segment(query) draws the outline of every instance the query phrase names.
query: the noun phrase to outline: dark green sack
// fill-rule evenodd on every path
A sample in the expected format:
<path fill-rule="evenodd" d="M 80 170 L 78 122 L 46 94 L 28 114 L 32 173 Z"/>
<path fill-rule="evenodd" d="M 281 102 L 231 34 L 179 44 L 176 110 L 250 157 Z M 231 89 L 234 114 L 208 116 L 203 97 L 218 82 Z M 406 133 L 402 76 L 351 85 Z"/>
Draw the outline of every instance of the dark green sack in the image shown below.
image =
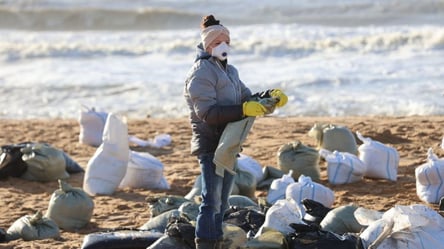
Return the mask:
<path fill-rule="evenodd" d="M 280 169 L 285 173 L 287 173 L 291 170 L 293 171 L 292 176 L 295 181 L 297 181 L 300 175 L 310 176 L 313 181 L 319 181 L 320 177 L 320 168 L 319 164 L 320 156 L 317 150 L 303 144 L 299 141 L 294 141 L 296 142 L 286 144 L 280 147 L 277 154 L 278 162 L 277 162 Z"/>

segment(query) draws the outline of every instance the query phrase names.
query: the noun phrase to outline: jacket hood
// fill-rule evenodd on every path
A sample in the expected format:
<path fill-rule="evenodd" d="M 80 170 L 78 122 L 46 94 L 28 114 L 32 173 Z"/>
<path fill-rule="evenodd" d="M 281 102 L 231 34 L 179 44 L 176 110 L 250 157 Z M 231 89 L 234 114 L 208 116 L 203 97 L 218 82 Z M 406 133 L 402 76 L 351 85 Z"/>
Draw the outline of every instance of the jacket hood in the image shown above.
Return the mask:
<path fill-rule="evenodd" d="M 207 59 L 211 57 L 212 56 L 203 49 L 203 44 L 201 43 L 200 42 L 197 46 L 196 50 L 197 54 L 195 60 L 195 62 L 201 59 Z"/>

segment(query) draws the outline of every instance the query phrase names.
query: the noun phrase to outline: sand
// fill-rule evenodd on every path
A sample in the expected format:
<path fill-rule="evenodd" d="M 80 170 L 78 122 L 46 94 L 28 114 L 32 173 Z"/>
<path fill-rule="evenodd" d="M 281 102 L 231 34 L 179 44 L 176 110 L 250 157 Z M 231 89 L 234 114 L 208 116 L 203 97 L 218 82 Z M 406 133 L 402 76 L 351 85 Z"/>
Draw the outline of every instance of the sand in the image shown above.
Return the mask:
<path fill-rule="evenodd" d="M 364 207 L 380 211 L 385 211 L 396 205 L 426 204 L 437 211 L 439 205 L 422 202 L 417 196 L 414 169 L 427 161 L 427 149 L 432 148 L 439 157 L 444 157 L 444 150 L 440 148 L 444 132 L 444 116 L 414 116 L 406 117 L 265 117 L 257 119 L 244 145 L 243 153 L 258 161 L 263 167 L 268 166 L 277 167 L 277 150 L 284 144 L 298 140 L 309 146 L 316 147 L 316 140 L 306 134 L 316 122 L 344 125 L 354 132 L 359 131 L 362 135 L 395 147 L 400 155 L 400 163 L 396 182 L 380 179 L 365 178 L 362 182 L 335 186 L 328 183 L 325 162 L 321 163 L 321 183 L 335 191 L 335 207 L 352 203 Z M 172 145 L 162 149 L 137 148 L 153 153 L 164 165 L 165 176 L 172 189 L 166 190 L 119 189 L 111 196 L 94 196 L 95 209 L 91 221 L 85 228 L 70 232 L 61 230 L 61 238 L 35 241 L 17 240 L 0 244 L 0 248 L 80 248 L 85 235 L 96 232 L 121 227 L 138 228 L 150 219 L 150 211 L 145 198 L 155 195 L 185 195 L 191 190 L 196 176 L 200 174 L 196 158 L 189 153 L 191 133 L 187 118 L 167 119 L 128 119 L 128 133 L 142 139 L 152 139 L 156 134 L 166 133 L 172 136 Z M 84 168 L 97 149 L 78 142 L 80 126 L 75 119 L 66 120 L 58 119 L 44 119 L 42 120 L 3 120 L 0 124 L 0 145 L 27 142 L 45 142 L 63 150 Z M 39 210 L 45 212 L 52 194 L 58 187 L 58 182 L 35 182 L 17 178 L 11 178 L 0 182 L 0 228 L 6 229 L 22 216 L 35 214 Z M 82 187 L 84 173 L 71 174 L 67 182 L 75 187 Z M 257 191 L 256 196 L 267 196 L 265 191 Z"/>

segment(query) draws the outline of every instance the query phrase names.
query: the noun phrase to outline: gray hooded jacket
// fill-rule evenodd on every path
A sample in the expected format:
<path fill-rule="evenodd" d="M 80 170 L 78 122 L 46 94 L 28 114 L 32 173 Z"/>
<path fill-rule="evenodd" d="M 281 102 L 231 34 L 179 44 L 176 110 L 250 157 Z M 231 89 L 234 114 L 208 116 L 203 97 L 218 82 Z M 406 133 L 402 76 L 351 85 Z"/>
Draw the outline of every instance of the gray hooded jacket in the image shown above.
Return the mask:
<path fill-rule="evenodd" d="M 218 146 L 219 140 L 227 123 L 244 119 L 242 107 L 242 103 L 251 98 L 251 92 L 240 79 L 236 68 L 228 64 L 224 67 L 216 58 L 204 51 L 201 43 L 197 48 L 198 54 L 194 64 L 188 74 L 185 83 L 184 94 L 189 110 L 189 115 L 192 129 L 191 152 L 194 155 L 214 152 Z"/>

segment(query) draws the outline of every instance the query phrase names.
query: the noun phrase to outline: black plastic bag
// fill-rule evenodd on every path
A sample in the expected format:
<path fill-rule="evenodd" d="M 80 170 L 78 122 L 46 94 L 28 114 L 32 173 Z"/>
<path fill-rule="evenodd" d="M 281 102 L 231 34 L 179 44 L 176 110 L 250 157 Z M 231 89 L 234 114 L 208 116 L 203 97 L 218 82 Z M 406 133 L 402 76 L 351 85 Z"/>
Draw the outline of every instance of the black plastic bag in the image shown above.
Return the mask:
<path fill-rule="evenodd" d="M 21 149 L 25 147 L 27 143 L 20 143 L 22 144 L 17 144 L 5 145 L 1 147 L 0 164 L 0 179 L 6 179 L 10 176 L 15 177 L 19 177 L 26 172 L 28 165 L 22 159 L 22 154 Z"/>
<path fill-rule="evenodd" d="M 316 224 L 310 225 L 291 223 L 290 226 L 296 231 L 293 233 L 289 233 L 287 236 L 287 240 L 289 244 L 289 249 L 329 249 L 333 248 L 338 249 L 363 249 L 362 243 L 357 235 L 349 234 L 340 235 L 327 231 L 321 230 Z"/>

